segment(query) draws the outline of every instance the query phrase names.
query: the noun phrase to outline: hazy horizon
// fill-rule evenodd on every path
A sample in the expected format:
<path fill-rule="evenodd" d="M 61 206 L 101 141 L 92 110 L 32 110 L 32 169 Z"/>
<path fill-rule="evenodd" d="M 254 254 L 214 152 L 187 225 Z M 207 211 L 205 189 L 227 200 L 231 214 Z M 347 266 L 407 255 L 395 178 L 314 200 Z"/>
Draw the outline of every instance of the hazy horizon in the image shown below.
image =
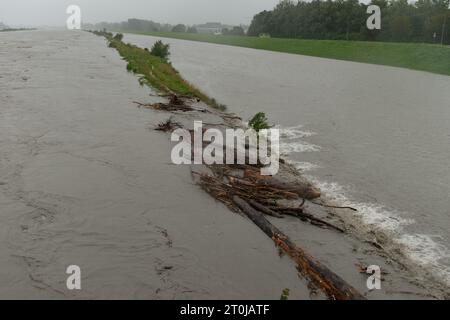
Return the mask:
<path fill-rule="evenodd" d="M 250 23 L 254 15 L 260 11 L 272 9 L 280 0 L 248 0 L 244 1 L 234 0 L 223 1 L 212 0 L 130 0 L 126 2 L 115 0 L 77 0 L 39 0 L 31 2 L 24 0 L 1 0 L 0 5 L 0 21 L 10 26 L 49 26 L 56 27 L 65 25 L 67 19 L 66 8 L 73 4 L 79 5 L 82 11 L 82 23 L 118 22 L 133 18 L 152 20 L 156 22 L 173 24 L 182 23 L 191 25 L 214 21 L 235 25 Z"/>

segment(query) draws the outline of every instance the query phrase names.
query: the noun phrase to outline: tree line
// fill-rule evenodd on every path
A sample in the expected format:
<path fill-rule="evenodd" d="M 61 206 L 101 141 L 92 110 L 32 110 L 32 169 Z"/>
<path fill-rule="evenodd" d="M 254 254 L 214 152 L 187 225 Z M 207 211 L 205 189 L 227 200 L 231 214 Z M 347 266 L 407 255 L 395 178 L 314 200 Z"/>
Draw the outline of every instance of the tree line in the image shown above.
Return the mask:
<path fill-rule="evenodd" d="M 282 0 L 273 10 L 261 12 L 254 16 L 247 34 L 251 36 L 269 35 L 274 37 L 317 39 L 356 40 L 441 43 L 450 44 L 450 0 L 419 0 L 414 3 L 408 3 L 408 0 L 373 0 L 370 4 L 363 4 L 356 0 L 314 0 L 310 2 L 301 1 Z M 371 4 L 378 5 L 381 10 L 381 30 L 368 30 L 365 23 L 370 15 L 366 7 Z"/>
<path fill-rule="evenodd" d="M 123 22 L 115 23 L 102 22 L 94 25 L 86 24 L 83 27 L 100 30 L 111 30 L 125 32 L 165 32 L 188 33 L 198 33 L 197 27 L 195 25 L 189 26 L 182 24 L 178 24 L 174 25 L 158 23 L 150 20 L 136 19 L 133 18 Z M 235 26 L 230 28 L 224 28 L 220 31 L 225 35 L 238 35 L 242 36 L 246 34 L 244 30 L 241 26 Z"/>
<path fill-rule="evenodd" d="M 119 22 L 115 23 L 103 22 L 92 25 L 88 24 L 84 24 L 84 28 L 91 28 L 101 30 L 110 30 L 126 32 L 172 32 L 173 28 L 178 27 L 168 24 L 163 24 L 155 22 L 150 20 L 138 19 L 128 19 L 127 21 Z"/>
<path fill-rule="evenodd" d="M 85 28 L 92 28 L 100 30 L 112 30 L 126 32 L 166 32 L 197 33 L 197 30 L 195 26 L 187 26 L 183 24 L 179 24 L 175 25 L 158 23 L 151 20 L 148 20 L 131 18 L 126 21 L 115 23 L 103 22 L 93 25 L 85 24 Z"/>

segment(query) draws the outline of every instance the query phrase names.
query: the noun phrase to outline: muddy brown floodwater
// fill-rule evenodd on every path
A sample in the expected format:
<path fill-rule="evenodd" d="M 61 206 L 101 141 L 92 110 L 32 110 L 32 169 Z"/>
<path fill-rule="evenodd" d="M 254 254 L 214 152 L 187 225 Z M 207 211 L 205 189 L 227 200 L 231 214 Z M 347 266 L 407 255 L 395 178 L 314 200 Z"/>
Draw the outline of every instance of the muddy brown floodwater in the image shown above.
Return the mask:
<path fill-rule="evenodd" d="M 149 129 L 169 116 L 164 113 L 136 108 L 132 101 L 153 102 L 156 98 L 149 97 L 150 89 L 139 86 L 136 77 L 126 72 L 126 65 L 114 50 L 107 47 L 104 39 L 85 32 L 51 31 L 0 33 L 0 298 L 11 298 L 166 299 L 183 298 L 278 299 L 284 288 L 290 288 L 290 299 L 310 298 L 306 281 L 298 277 L 294 264 L 286 257 L 280 257 L 272 241 L 248 220 L 226 209 L 193 184 L 189 167 L 172 165 L 170 159 L 171 146 L 166 135 Z M 423 298 L 434 292 L 414 283 L 415 279 L 371 246 L 363 244 L 350 234 L 344 236 L 318 229 L 293 219 L 287 219 L 278 225 L 325 264 L 371 298 Z M 365 286 L 367 277 L 358 273 L 355 263 L 370 263 L 377 262 L 393 276 L 386 277 L 381 291 L 368 292 Z M 66 287 L 66 267 L 78 264 L 82 273 L 82 291 L 69 291 Z"/>
<path fill-rule="evenodd" d="M 280 259 L 270 239 L 240 216 L 232 214 L 192 184 L 189 168 L 170 164 L 170 146 L 166 135 L 151 131 L 150 127 L 167 118 L 165 114 L 136 109 L 133 100 L 151 101 L 149 89 L 140 87 L 134 76 L 126 73 L 126 65 L 114 51 L 106 47 L 103 39 L 84 32 L 34 32 L 4 33 L 0 35 L 0 238 L 0 298 L 271 298 L 278 299 L 284 288 L 289 287 L 294 297 L 307 297 L 306 283 L 298 280 L 294 265 L 287 259 Z M 67 291 L 65 269 L 70 265 L 79 265 L 82 273 L 82 290 L 78 292 Z"/>

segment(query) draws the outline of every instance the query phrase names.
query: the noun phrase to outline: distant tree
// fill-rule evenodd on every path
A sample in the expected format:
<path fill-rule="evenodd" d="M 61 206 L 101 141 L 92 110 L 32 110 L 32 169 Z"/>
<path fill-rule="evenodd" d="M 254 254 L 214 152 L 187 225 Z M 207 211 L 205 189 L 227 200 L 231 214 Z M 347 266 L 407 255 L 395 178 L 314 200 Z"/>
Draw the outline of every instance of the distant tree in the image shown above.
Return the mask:
<path fill-rule="evenodd" d="M 185 25 L 183 24 L 179 24 L 177 25 L 172 28 L 172 32 L 181 33 L 185 33 L 187 29 Z"/>
<path fill-rule="evenodd" d="M 406 0 L 371 0 L 370 4 L 378 5 L 381 10 L 381 30 L 368 30 L 366 26 L 368 15 L 366 11 L 368 4 L 361 3 L 357 0 L 302 0 L 298 1 L 282 0 L 272 11 L 263 11 L 255 15 L 246 35 L 253 36 L 268 35 L 276 37 L 323 39 L 372 40 L 391 41 L 442 42 L 450 45 L 450 0 L 419 0 L 410 3 Z"/>
<path fill-rule="evenodd" d="M 236 35 L 241 36 L 245 35 L 245 32 L 243 28 L 239 26 L 236 26 L 232 28 L 233 29 L 229 31 L 230 36 L 231 35 Z"/>
<path fill-rule="evenodd" d="M 369 0 L 371 4 L 378 5 L 381 9 L 381 30 L 367 30 L 366 23 L 368 16 L 366 12 L 368 4 L 360 3 L 356 0 L 282 0 L 273 10 L 260 12 L 254 16 L 247 32 L 249 36 L 279 37 L 313 39 L 337 39 L 383 41 L 399 41 L 430 42 L 450 44 L 450 0 L 418 0 L 414 2 L 406 0 Z M 193 27 L 188 28 L 181 24 L 174 27 L 167 24 L 160 24 L 148 20 L 131 19 L 121 23 L 100 23 L 95 26 L 96 30 L 135 31 L 147 32 L 152 31 L 195 32 Z M 221 33 L 243 35 L 244 31 L 239 26 L 229 30 L 224 28 Z M 221 24 L 213 24 L 215 28 L 221 28 Z"/>
<path fill-rule="evenodd" d="M 169 24 L 164 24 L 160 26 L 159 31 L 164 32 L 171 32 L 173 27 L 174 26 L 172 26 Z"/>
<path fill-rule="evenodd" d="M 411 22 L 410 17 L 406 16 L 396 16 L 391 19 L 390 24 L 390 25 L 392 40 L 397 41 L 408 41 L 411 33 Z"/>
<path fill-rule="evenodd" d="M 270 11 L 264 11 L 260 13 L 256 15 L 255 15 L 250 26 L 247 34 L 251 36 L 258 36 L 265 33 L 270 34 L 272 30 L 271 29 L 272 12 Z"/>
<path fill-rule="evenodd" d="M 127 23 L 124 27 L 129 30 L 134 31 L 140 31 L 147 32 L 158 31 L 160 28 L 160 24 L 154 22 L 149 20 L 135 19 L 128 19 Z"/>
<path fill-rule="evenodd" d="M 230 30 L 227 28 L 223 28 L 222 31 L 221 31 L 223 35 L 229 35 L 230 34 Z"/>
<path fill-rule="evenodd" d="M 187 33 L 198 33 L 198 31 L 196 27 L 194 26 L 192 26 L 187 29 Z"/>

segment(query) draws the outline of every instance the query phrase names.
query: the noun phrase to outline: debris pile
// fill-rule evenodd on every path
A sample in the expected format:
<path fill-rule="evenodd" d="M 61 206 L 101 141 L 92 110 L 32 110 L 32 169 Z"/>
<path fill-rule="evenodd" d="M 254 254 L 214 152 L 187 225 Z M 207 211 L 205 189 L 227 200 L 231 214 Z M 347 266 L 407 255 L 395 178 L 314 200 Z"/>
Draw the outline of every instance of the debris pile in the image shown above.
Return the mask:
<path fill-rule="evenodd" d="M 268 236 L 273 240 L 276 246 L 296 263 L 299 273 L 309 280 L 311 288 L 322 291 L 330 300 L 345 300 L 349 299 L 356 300 L 365 299 L 359 292 L 332 271 L 301 249 L 280 230 L 271 223 L 265 216 L 270 216 L 276 218 L 282 218 L 287 215 L 296 217 L 319 227 L 332 229 L 339 232 L 345 231 L 305 211 L 305 202 L 320 197 L 320 192 L 308 183 L 289 183 L 281 181 L 274 177 L 260 175 L 259 168 L 248 165 L 212 165 L 207 167 L 210 173 L 192 171 L 199 185 L 208 193 L 234 211 L 242 213 L 254 223 Z"/>
<path fill-rule="evenodd" d="M 178 128 L 179 128 L 183 127 L 177 122 L 173 122 L 172 117 L 167 120 L 158 124 L 155 129 L 156 131 L 171 132 Z"/>
<path fill-rule="evenodd" d="M 187 112 L 194 111 L 204 113 L 210 112 L 206 109 L 195 108 L 185 102 L 188 99 L 192 99 L 189 97 L 185 97 L 179 96 L 172 94 L 167 97 L 169 97 L 169 103 L 160 103 L 146 104 L 134 101 L 134 103 L 140 108 L 146 108 L 170 112 L 178 112 L 176 111 Z"/>
<path fill-rule="evenodd" d="M 312 215 L 306 212 L 304 205 L 306 200 L 310 200 L 320 197 L 320 192 L 309 184 L 293 183 L 288 183 L 281 181 L 274 177 L 261 175 L 257 167 L 249 165 L 213 165 L 208 167 L 213 174 L 193 172 L 199 177 L 198 184 L 207 192 L 215 198 L 223 203 L 235 212 L 241 211 L 238 204 L 233 201 L 233 197 L 236 196 L 245 201 L 252 207 L 262 213 L 273 217 L 282 218 L 287 215 L 295 217 L 320 227 L 329 228 L 342 232 L 342 229 Z M 242 167 L 238 170 L 236 167 Z"/>
<path fill-rule="evenodd" d="M 337 232 L 344 232 L 344 230 L 308 212 L 305 206 L 306 201 L 319 198 L 322 194 L 308 182 L 300 179 L 287 179 L 283 176 L 261 176 L 261 164 L 250 164 L 246 159 L 245 164 L 217 164 L 192 166 L 191 171 L 195 181 L 203 190 L 235 212 L 245 215 L 273 240 L 276 246 L 296 263 L 299 273 L 309 280 L 310 286 L 315 291 L 320 290 L 331 300 L 366 299 L 360 293 L 340 277 L 307 253 L 299 247 L 265 217 L 281 219 L 287 216 L 294 217 L 318 227 L 330 229 Z M 139 104 L 139 106 L 172 112 L 177 111 L 199 111 L 188 105 L 179 97 L 171 94 L 169 103 L 160 103 L 148 105 Z M 181 124 L 174 122 L 171 118 L 159 124 L 156 130 L 170 132 L 177 128 L 181 128 Z M 279 161 L 284 166 L 281 170 L 289 168 L 283 161 Z M 194 132 L 190 130 L 192 140 Z M 239 150 L 234 149 L 236 156 Z"/>

